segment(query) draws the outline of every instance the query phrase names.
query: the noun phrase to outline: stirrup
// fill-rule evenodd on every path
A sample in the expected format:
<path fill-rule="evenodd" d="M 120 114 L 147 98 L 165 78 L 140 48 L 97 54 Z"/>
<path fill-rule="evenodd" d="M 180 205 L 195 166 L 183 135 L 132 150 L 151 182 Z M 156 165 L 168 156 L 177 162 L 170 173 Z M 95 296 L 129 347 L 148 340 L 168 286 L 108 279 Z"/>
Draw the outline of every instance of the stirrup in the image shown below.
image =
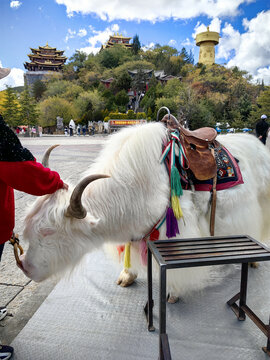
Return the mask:
<path fill-rule="evenodd" d="M 6 317 L 7 313 L 7 309 L 4 307 L 0 307 L 0 322 L 2 320 Z"/>

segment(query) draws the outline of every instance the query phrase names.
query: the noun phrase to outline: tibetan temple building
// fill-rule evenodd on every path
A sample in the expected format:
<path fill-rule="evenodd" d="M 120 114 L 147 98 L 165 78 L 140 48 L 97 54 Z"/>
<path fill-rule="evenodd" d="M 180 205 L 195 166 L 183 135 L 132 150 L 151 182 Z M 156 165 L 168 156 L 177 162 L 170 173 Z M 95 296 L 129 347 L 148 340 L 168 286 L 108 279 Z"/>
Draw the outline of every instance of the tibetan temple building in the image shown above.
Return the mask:
<path fill-rule="evenodd" d="M 30 62 L 25 62 L 24 66 L 28 71 L 24 75 L 25 83 L 29 86 L 33 85 L 35 81 L 44 79 L 47 76 L 53 72 L 58 72 L 58 73 L 62 70 L 63 66 L 67 59 L 65 56 L 63 56 L 64 51 L 58 50 L 54 47 L 50 47 L 48 43 L 44 46 L 39 46 L 39 49 L 34 48 L 30 48 L 32 53 L 28 55 Z"/>
<path fill-rule="evenodd" d="M 109 39 L 105 45 L 102 45 L 102 46 L 101 50 L 107 48 L 113 47 L 115 45 L 121 45 L 128 48 L 132 48 L 132 44 L 129 43 L 131 37 L 125 37 L 117 33 L 117 34 L 112 35 L 111 34 Z"/>
<path fill-rule="evenodd" d="M 23 67 L 29 71 L 59 71 L 62 69 L 63 65 L 67 59 L 67 58 L 63 56 L 64 51 L 56 50 L 56 48 L 50 47 L 47 42 L 46 46 L 41 46 L 37 49 L 31 47 L 32 54 L 27 54 L 31 62 L 25 62 Z"/>

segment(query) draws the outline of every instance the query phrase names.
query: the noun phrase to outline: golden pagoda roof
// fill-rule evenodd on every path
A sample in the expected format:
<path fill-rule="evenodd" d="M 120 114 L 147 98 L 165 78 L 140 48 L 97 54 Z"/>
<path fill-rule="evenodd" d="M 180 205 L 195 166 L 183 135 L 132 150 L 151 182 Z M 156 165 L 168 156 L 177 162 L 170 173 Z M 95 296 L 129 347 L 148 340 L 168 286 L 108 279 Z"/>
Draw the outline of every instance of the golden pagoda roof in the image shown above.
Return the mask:
<path fill-rule="evenodd" d="M 121 45 L 128 47 L 132 47 L 132 44 L 126 43 L 116 43 L 109 41 L 108 41 L 105 46 L 108 46 L 106 47 L 111 46 L 120 45 L 123 46 Z"/>
<path fill-rule="evenodd" d="M 63 63 L 61 62 L 56 63 L 48 62 L 43 62 L 45 63 L 39 62 L 25 62 L 26 65 L 33 66 L 41 65 L 44 66 L 54 66 L 63 65 Z"/>
<path fill-rule="evenodd" d="M 63 63 L 61 62 L 56 62 L 54 63 L 50 61 L 41 62 L 37 61 L 36 61 L 32 64 L 45 65 L 51 65 L 55 66 L 59 65 L 63 65 Z"/>
<path fill-rule="evenodd" d="M 130 37 L 126 37 L 121 34 L 117 34 L 119 33 L 115 34 L 114 32 L 114 35 L 110 35 L 110 38 L 117 38 L 129 40 L 132 38 Z"/>
<path fill-rule="evenodd" d="M 55 58 L 60 60 L 60 59 L 64 60 L 68 58 L 66 57 L 55 54 L 41 54 L 43 55 L 35 54 L 29 54 L 27 55 L 30 59 L 31 57 L 34 58 L 43 58 L 47 57 L 48 58 Z"/>
<path fill-rule="evenodd" d="M 48 45 L 48 41 L 45 46 L 39 46 L 39 48 L 38 49 L 34 48 L 29 48 L 33 51 L 40 51 L 45 49 L 46 50 L 54 50 L 56 52 L 63 52 L 61 53 L 65 52 L 61 50 L 57 50 L 56 47 L 52 47 Z"/>

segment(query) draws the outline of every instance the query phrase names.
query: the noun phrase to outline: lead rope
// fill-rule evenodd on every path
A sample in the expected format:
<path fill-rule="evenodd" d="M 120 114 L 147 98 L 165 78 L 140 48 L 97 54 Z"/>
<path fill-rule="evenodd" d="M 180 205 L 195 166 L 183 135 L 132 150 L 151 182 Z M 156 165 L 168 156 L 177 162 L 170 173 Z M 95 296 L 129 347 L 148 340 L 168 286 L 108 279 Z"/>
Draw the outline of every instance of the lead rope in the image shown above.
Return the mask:
<path fill-rule="evenodd" d="M 20 259 L 19 260 L 19 256 L 18 252 L 20 251 L 20 255 L 21 255 L 25 252 L 24 251 L 22 247 L 19 243 L 19 236 L 18 234 L 14 234 L 14 231 L 12 235 L 12 236 L 9 241 L 10 241 L 11 245 L 13 246 L 14 254 L 16 261 L 19 267 L 22 268 L 22 263 Z"/>

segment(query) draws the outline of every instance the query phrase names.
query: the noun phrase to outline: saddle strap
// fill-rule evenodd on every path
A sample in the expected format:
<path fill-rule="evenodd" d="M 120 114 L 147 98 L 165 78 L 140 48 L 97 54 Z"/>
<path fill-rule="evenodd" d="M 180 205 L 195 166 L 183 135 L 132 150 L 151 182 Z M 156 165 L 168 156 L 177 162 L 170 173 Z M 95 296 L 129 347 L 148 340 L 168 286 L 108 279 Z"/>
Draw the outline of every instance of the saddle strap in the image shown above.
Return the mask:
<path fill-rule="evenodd" d="M 217 192 L 216 188 L 217 182 L 217 171 L 213 179 L 212 197 L 211 200 L 211 206 L 210 225 L 210 235 L 213 236 L 214 236 L 215 232 L 215 218 L 216 208 Z M 212 154 L 215 159 L 214 149 L 212 147 L 211 152 Z"/>

